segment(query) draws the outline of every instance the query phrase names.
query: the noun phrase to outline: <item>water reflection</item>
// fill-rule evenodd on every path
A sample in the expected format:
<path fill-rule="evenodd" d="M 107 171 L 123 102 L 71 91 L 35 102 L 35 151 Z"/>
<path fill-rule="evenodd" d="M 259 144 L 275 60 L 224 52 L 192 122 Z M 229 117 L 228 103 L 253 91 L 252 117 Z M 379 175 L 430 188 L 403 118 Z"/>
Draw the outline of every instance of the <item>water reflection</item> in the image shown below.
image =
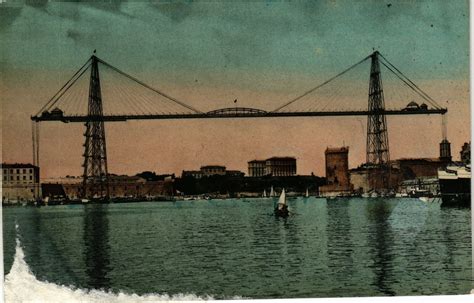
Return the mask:
<path fill-rule="evenodd" d="M 218 298 L 229 298 L 236 295 L 253 298 L 365 296 L 467 293 L 471 288 L 470 212 L 465 210 L 428 208 L 419 201 L 360 199 L 330 200 L 310 198 L 306 204 L 301 198 L 289 203 L 295 214 L 287 218 L 274 218 L 271 200 L 224 201 L 211 205 L 208 201 L 182 202 L 179 206 L 168 203 L 150 203 L 44 207 L 39 209 L 27 208 L 5 208 L 5 226 L 14 226 L 3 235 L 13 258 L 15 245 L 15 220 L 19 223 L 21 240 L 28 266 L 39 280 L 82 289 L 101 289 L 141 294 L 154 293 L 212 295 Z"/>
<path fill-rule="evenodd" d="M 109 224 L 107 215 L 108 209 L 108 205 L 100 204 L 93 204 L 84 206 L 84 240 L 85 246 L 84 257 L 84 261 L 86 265 L 86 273 L 88 278 L 87 285 L 91 288 L 102 289 L 106 289 L 110 287 L 110 280 L 107 276 L 107 274 L 110 270 L 110 256 L 109 233 Z"/>
<path fill-rule="evenodd" d="M 394 239 L 388 219 L 391 213 L 392 208 L 387 200 L 377 200 L 367 202 L 367 218 L 372 229 L 368 236 L 369 246 L 374 248 L 373 261 L 373 270 L 375 277 L 373 284 L 376 286 L 379 291 L 386 295 L 394 296 L 396 293 L 391 289 L 390 284 L 392 277 L 392 271 L 393 257 L 390 247 L 391 249 Z"/>
<path fill-rule="evenodd" d="M 465 250 L 472 250 L 471 237 L 462 232 L 465 227 L 463 225 L 461 220 L 457 221 L 456 218 L 460 218 L 463 210 L 459 209 L 448 209 L 442 209 L 440 213 L 440 219 L 444 228 L 442 232 L 442 243 L 445 248 L 444 250 L 445 254 L 442 257 L 441 263 L 443 265 L 442 275 L 450 282 L 452 289 L 457 285 L 464 283 L 466 288 L 474 288 L 474 278 L 471 278 L 471 283 L 467 282 L 460 282 L 460 276 L 467 276 L 470 268 L 472 268 L 472 257 L 469 259 L 465 258 L 457 252 Z"/>
<path fill-rule="evenodd" d="M 353 253 L 353 244 L 350 232 L 351 230 L 351 223 L 348 212 L 347 201 L 338 199 L 327 202 L 327 225 L 326 229 L 328 242 L 327 243 L 328 265 L 335 274 L 338 277 L 342 280 L 353 274 L 354 266 L 352 255 Z"/>

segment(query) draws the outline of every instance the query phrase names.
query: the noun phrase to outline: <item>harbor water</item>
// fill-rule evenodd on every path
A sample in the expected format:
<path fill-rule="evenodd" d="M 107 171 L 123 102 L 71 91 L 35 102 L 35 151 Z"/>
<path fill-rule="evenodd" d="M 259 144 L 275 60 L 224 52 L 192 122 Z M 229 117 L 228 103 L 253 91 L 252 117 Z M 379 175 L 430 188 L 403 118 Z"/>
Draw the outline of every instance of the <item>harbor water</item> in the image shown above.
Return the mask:
<path fill-rule="evenodd" d="M 241 199 L 130 203 L 101 205 L 70 205 L 35 208 L 31 207 L 3 208 L 4 264 L 6 279 L 6 293 L 15 291 L 9 281 L 26 281 L 18 277 L 28 272 L 36 283 L 43 283 L 45 288 L 58 286 L 84 296 L 93 289 L 107 296 L 131 296 L 135 299 L 153 295 L 157 298 L 213 298 L 217 299 L 246 298 L 278 298 L 466 294 L 473 288 L 470 209 L 444 208 L 415 199 L 339 199 L 301 198 L 289 199 L 290 216 L 286 218 L 274 217 L 272 199 Z"/>

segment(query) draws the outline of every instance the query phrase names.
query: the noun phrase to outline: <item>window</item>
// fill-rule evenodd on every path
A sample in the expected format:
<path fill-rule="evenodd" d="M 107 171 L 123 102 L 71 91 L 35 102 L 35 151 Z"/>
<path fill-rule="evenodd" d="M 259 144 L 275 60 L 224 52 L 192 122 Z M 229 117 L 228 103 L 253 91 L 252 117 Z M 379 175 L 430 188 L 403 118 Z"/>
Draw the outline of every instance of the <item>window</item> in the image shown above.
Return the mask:
<path fill-rule="evenodd" d="M 23 174 L 26 173 L 26 169 L 23 169 L 22 172 Z"/>
<path fill-rule="evenodd" d="M 26 180 L 26 176 L 23 176 L 23 180 Z"/>
<path fill-rule="evenodd" d="M 16 179 L 17 181 L 20 180 L 19 176 L 17 176 Z"/>
<path fill-rule="evenodd" d="M 16 169 L 16 173 L 19 174 L 20 172 L 20 170 L 18 169 Z"/>
<path fill-rule="evenodd" d="M 29 178 L 31 180 L 33 180 L 33 176 L 30 175 Z"/>
<path fill-rule="evenodd" d="M 34 172 L 33 171 L 30 167 L 29 172 L 30 173 Z"/>
<path fill-rule="evenodd" d="M 10 180 L 13 180 L 13 176 L 10 176 Z"/>

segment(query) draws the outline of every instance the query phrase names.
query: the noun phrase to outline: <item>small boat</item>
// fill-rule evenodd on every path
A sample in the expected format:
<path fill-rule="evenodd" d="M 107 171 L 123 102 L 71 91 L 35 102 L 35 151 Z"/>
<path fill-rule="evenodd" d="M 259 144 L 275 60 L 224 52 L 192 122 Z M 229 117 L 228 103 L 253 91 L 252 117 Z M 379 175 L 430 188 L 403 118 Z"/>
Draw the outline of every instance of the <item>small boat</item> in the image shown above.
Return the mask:
<path fill-rule="evenodd" d="M 308 198 L 309 196 L 308 187 L 306 190 L 305 197 Z"/>
<path fill-rule="evenodd" d="M 266 192 L 266 191 L 264 188 L 263 195 L 262 197 L 265 198 L 267 197 Z"/>
<path fill-rule="evenodd" d="M 275 215 L 278 216 L 282 217 L 286 217 L 289 215 L 288 206 L 287 204 L 285 190 L 283 189 L 281 194 L 277 205 L 275 208 Z"/>
<path fill-rule="evenodd" d="M 271 186 L 270 197 L 274 197 L 274 193 L 273 186 Z"/>

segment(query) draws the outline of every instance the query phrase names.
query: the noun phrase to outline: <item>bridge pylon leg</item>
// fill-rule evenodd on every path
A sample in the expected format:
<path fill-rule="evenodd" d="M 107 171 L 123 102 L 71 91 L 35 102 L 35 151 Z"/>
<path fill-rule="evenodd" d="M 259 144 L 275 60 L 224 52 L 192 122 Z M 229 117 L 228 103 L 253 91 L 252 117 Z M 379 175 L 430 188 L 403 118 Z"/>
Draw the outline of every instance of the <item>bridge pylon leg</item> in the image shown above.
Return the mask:
<path fill-rule="evenodd" d="M 369 188 L 377 192 L 386 191 L 390 189 L 390 162 L 388 136 L 386 117 L 384 113 L 385 107 L 383 88 L 378 55 L 378 51 L 375 51 L 372 55 L 369 90 L 368 107 L 369 114 L 367 120 L 367 127 L 366 164 L 368 167 L 368 180 Z"/>
<path fill-rule="evenodd" d="M 85 124 L 86 130 L 84 134 L 85 138 L 84 148 L 85 150 L 83 155 L 84 159 L 83 168 L 84 168 L 83 177 L 83 183 L 82 196 L 85 198 L 103 201 L 107 201 L 109 194 L 107 160 L 105 130 L 103 115 L 103 110 L 99 72 L 98 64 L 98 60 L 96 56 L 92 56 L 88 106 L 88 119 Z"/>

